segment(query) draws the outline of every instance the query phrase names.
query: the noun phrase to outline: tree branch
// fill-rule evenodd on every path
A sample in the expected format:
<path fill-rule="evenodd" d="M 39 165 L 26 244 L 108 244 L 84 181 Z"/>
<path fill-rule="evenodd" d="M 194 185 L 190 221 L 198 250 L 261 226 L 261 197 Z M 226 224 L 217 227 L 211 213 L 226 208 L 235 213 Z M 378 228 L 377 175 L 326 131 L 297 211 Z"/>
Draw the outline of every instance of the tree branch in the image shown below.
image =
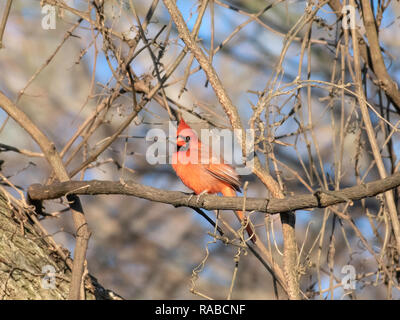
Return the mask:
<path fill-rule="evenodd" d="M 131 181 L 124 182 L 91 180 L 92 181 L 79 181 L 57 182 L 50 185 L 33 184 L 28 189 L 29 197 L 34 200 L 42 200 L 55 199 L 69 194 L 82 195 L 114 194 L 134 196 L 140 198 L 172 205 L 177 207 L 182 206 L 186 206 L 196 208 L 203 208 L 207 210 L 243 210 L 244 197 L 222 197 L 214 195 L 204 195 L 199 199 L 183 192 L 163 190 L 144 185 Z M 386 178 L 336 191 L 327 191 L 321 190 L 317 191 L 313 194 L 300 194 L 282 199 L 246 198 L 246 210 L 263 212 L 269 214 L 276 214 L 282 212 L 311 208 L 322 208 L 350 201 L 355 201 L 374 196 L 400 186 L 400 173 L 396 173 Z"/>
<path fill-rule="evenodd" d="M 10 11 L 12 3 L 12 0 L 8 0 L 6 5 L 4 11 L 1 23 L 0 24 L 0 49 L 4 47 L 3 44 L 3 36 L 5 29 L 7 21 Z"/>
<path fill-rule="evenodd" d="M 60 181 L 68 181 L 69 177 L 60 157 L 53 142 L 49 140 L 37 126 L 28 118 L 26 114 L 22 111 L 1 92 L 0 93 L 0 107 L 23 128 L 34 139 L 41 149 L 56 175 Z M 70 207 L 76 232 L 76 246 L 74 252 L 74 257 L 71 284 L 69 298 L 75 300 L 80 298 L 80 290 L 87 247 L 90 235 L 83 209 L 79 199 L 77 196 L 71 196 L 70 203 Z"/>
<path fill-rule="evenodd" d="M 358 30 L 355 30 L 355 36 L 359 46 L 359 53 L 366 65 L 368 65 L 378 79 L 378 86 L 383 90 L 398 112 L 400 112 L 400 92 L 396 83 L 390 76 L 388 73 L 382 56 L 374 18 L 368 1 L 362 1 L 362 14 L 368 40 L 369 47 L 363 37 Z M 342 5 L 340 0 L 330 0 L 329 5 L 334 11 L 338 18 L 342 18 Z"/>
<path fill-rule="evenodd" d="M 379 82 L 379 85 L 384 91 L 390 99 L 392 103 L 400 110 L 400 92 L 397 84 L 390 76 L 387 71 L 383 58 L 380 45 L 373 12 L 369 1 L 361 0 L 362 8 L 362 16 L 366 33 L 368 39 L 369 47 L 368 47 L 370 55 L 372 65 L 372 69 L 377 77 Z"/>
<path fill-rule="evenodd" d="M 357 96 L 360 106 L 360 108 L 365 127 L 377 168 L 381 178 L 385 178 L 387 174 L 380 151 L 380 147 L 378 144 L 375 134 L 374 128 L 371 121 L 366 103 L 366 98 L 364 94 L 362 83 L 361 68 L 359 58 L 359 52 L 358 43 L 355 38 L 356 38 L 355 28 L 351 30 L 352 34 L 354 57 L 354 67 L 356 74 L 356 80 Z M 400 225 L 396 205 L 392 191 L 387 191 L 385 194 L 386 201 L 392 224 L 393 231 L 395 236 L 397 246 L 397 250 L 400 254 Z M 363 14 L 369 16 L 369 18 L 364 17 L 364 21 L 366 20 L 373 24 L 373 29 L 375 26 L 371 8 L 368 3 L 362 0 L 363 6 Z M 355 0 L 350 0 L 350 5 L 355 6 Z M 375 29 L 374 41 L 378 41 Z M 372 50 L 376 51 L 373 47 L 375 43 L 370 43 Z M 377 43 L 378 49 L 380 55 L 379 43 Z M 383 68 L 386 70 L 383 63 Z M 370 21 L 371 18 L 373 21 Z"/>

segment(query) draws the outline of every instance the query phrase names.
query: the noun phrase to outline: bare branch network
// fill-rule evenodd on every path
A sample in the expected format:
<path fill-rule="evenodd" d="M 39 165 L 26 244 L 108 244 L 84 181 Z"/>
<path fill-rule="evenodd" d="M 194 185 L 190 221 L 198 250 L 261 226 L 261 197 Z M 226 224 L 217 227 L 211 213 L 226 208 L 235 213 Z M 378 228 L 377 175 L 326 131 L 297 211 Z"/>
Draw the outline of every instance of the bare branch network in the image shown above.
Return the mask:
<path fill-rule="evenodd" d="M 257 1 L 235 0 L 234 4 L 219 0 L 92 0 L 88 1 L 36 0 L 14 1 L 0 1 L 0 106 L 5 115 L 0 122 L 0 192 L 16 216 L 12 236 L 0 226 L 0 248 L 11 248 L 14 237 L 31 223 L 46 245 L 69 268 L 71 279 L 59 296 L 85 300 L 85 288 L 91 285 L 90 266 L 109 284 L 119 283 L 117 291 L 130 298 L 190 298 L 194 294 L 202 298 L 277 299 L 400 298 L 400 189 L 400 104 L 399 77 L 400 5 L 398 1 L 339 0 L 291 1 Z M 254 165 L 241 197 L 195 196 L 177 191 L 182 185 L 169 165 L 153 164 L 146 158 L 148 147 L 145 134 L 153 129 L 167 131 L 171 122 L 183 118 L 193 129 L 226 128 L 241 136 L 247 129 L 254 131 Z M 193 208 L 218 230 L 228 230 L 233 237 L 227 241 L 192 221 L 190 215 L 171 206 Z M 9 286 L 18 288 L 17 280 L 0 268 L 0 298 L 11 296 Z M 220 210 L 259 212 L 236 228 L 238 222 Z M 355 289 L 349 290 L 344 283 L 341 271 L 344 265 L 354 267 Z M 246 248 L 246 227 L 254 227 L 256 243 Z M 248 142 L 238 137 L 241 156 L 247 153 Z M 201 209 L 216 210 L 215 223 Z M 301 209 L 314 209 L 312 214 L 295 214 Z M 108 195 L 113 197 L 85 197 L 81 204 L 81 195 Z M 42 201 L 65 197 L 67 201 L 47 201 L 43 210 Z M 62 247 L 73 248 L 73 258 Z M 135 278 L 125 271 L 134 269 Z M 72 215 L 61 215 L 70 209 Z M 10 270 L 14 267 L 0 262 Z"/>

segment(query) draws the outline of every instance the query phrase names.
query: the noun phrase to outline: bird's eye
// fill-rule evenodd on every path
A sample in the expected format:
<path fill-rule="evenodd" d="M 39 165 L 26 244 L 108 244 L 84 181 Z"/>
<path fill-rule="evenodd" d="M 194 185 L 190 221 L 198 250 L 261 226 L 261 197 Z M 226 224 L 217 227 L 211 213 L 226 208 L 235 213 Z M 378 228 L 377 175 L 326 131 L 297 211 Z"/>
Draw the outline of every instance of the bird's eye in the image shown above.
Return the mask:
<path fill-rule="evenodd" d="M 186 142 L 189 142 L 190 141 L 190 137 L 188 135 L 185 139 Z"/>

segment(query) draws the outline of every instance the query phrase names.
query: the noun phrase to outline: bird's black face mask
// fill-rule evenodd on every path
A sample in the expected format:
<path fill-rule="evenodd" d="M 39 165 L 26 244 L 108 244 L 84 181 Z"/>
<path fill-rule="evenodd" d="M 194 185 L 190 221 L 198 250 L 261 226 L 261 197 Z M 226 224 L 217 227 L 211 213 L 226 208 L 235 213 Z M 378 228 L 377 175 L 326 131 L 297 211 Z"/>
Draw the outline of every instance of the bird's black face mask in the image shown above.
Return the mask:
<path fill-rule="evenodd" d="M 181 135 L 178 135 L 177 140 L 177 150 L 180 151 L 187 151 L 189 149 L 190 143 L 190 137 L 188 136 L 185 137 Z"/>

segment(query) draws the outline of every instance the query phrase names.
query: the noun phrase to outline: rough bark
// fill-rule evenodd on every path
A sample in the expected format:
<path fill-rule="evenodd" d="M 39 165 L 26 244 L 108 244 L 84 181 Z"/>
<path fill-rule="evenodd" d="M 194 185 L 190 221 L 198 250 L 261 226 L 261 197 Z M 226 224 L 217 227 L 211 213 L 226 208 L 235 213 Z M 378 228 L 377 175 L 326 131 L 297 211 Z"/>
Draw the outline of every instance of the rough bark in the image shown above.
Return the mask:
<path fill-rule="evenodd" d="M 41 235 L 28 217 L 27 212 L 19 212 L 10 208 L 7 200 L 4 195 L 0 191 L 0 299 L 5 300 L 15 300 L 32 299 L 36 300 L 49 299 L 68 299 L 69 289 L 71 276 L 71 272 L 64 261 Z M 89 276 L 90 281 L 86 281 L 85 292 L 86 299 L 92 300 L 97 299 L 101 300 L 116 299 L 120 298 L 115 293 L 102 287 L 93 276 Z M 45 266 L 53 266 L 55 270 L 55 283 L 54 289 L 45 289 L 42 284 L 47 282 L 42 271 Z"/>

